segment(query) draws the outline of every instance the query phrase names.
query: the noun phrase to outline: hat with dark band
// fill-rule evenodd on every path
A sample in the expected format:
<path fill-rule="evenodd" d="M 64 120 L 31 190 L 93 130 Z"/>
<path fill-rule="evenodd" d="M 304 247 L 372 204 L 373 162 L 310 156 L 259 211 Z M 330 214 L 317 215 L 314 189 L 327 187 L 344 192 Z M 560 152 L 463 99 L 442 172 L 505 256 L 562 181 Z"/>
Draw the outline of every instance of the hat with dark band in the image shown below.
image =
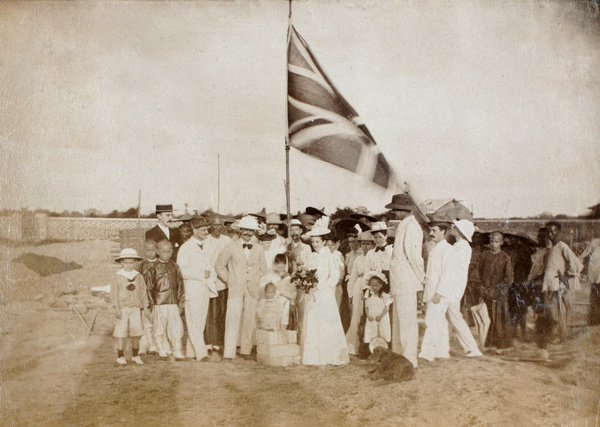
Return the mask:
<path fill-rule="evenodd" d="M 156 214 L 164 213 L 173 212 L 173 208 L 172 204 L 167 204 L 169 205 L 156 205 Z"/>

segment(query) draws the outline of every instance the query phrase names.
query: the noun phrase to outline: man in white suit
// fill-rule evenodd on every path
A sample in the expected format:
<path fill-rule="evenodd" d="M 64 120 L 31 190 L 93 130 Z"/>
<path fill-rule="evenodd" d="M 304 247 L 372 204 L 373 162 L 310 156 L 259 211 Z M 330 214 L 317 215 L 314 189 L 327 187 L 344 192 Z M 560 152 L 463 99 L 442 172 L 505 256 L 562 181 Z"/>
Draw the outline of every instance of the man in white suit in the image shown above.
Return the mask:
<path fill-rule="evenodd" d="M 390 266 L 390 290 L 394 300 L 392 312 L 392 350 L 404 356 L 416 367 L 418 366 L 417 357 L 418 335 L 417 310 L 417 292 L 422 291 L 425 275 L 422 254 L 423 232 L 421 226 L 413 214 L 417 207 L 411 197 L 405 194 L 397 194 L 392 197 L 392 202 L 384 207 L 392 210 L 393 214 L 401 220 L 396 230 L 394 244 Z"/>
<path fill-rule="evenodd" d="M 182 272 L 185 290 L 185 313 L 188 332 L 187 357 L 195 357 L 197 361 L 208 361 L 207 351 L 204 338 L 204 334 L 210 298 L 217 297 L 217 291 L 215 283 L 216 276 L 212 268 L 209 254 L 205 247 L 209 224 L 205 217 L 192 218 L 191 224 L 193 231 L 192 237 L 180 247 L 177 262 Z"/>
<path fill-rule="evenodd" d="M 228 287 L 228 298 L 225 331 L 224 355 L 225 360 L 236 358 L 236 347 L 241 328 L 241 342 L 240 355 L 246 359 L 251 355 L 255 325 L 255 313 L 259 295 L 259 285 L 260 279 L 267 271 L 264 252 L 260 244 L 252 243 L 252 238 L 259 227 L 256 218 L 246 216 L 239 220 L 240 238 L 234 241 L 223 250 L 219 256 L 215 265 L 215 269 L 218 276 Z"/>

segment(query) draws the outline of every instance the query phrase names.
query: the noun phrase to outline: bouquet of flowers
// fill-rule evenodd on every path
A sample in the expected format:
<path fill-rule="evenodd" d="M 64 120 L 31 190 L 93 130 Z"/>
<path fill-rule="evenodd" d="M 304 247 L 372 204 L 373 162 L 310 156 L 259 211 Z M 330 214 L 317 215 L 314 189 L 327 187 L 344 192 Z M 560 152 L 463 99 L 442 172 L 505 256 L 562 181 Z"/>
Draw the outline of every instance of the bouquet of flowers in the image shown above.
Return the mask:
<path fill-rule="evenodd" d="M 310 294 L 311 292 L 316 286 L 318 282 L 318 279 L 316 275 L 316 269 L 312 269 L 298 268 L 293 274 L 291 278 L 292 283 L 298 291 L 304 294 Z"/>

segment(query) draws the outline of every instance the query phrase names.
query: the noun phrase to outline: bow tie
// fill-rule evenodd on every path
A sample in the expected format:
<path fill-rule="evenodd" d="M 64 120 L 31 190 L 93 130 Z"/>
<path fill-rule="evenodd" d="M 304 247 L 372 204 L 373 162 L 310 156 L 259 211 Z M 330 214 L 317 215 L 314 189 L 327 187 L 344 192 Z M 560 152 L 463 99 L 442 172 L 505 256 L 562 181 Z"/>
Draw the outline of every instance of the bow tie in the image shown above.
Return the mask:
<path fill-rule="evenodd" d="M 387 245 L 384 246 L 375 248 L 375 252 L 384 251 L 385 251 L 385 249 Z"/>
<path fill-rule="evenodd" d="M 126 289 L 130 291 L 134 291 L 136 288 L 135 283 L 134 285 L 135 279 L 128 279 L 128 286 L 127 284 Z"/>
<path fill-rule="evenodd" d="M 243 248 L 246 249 L 246 248 L 248 249 L 252 249 L 253 245 L 251 244 L 243 244 Z"/>

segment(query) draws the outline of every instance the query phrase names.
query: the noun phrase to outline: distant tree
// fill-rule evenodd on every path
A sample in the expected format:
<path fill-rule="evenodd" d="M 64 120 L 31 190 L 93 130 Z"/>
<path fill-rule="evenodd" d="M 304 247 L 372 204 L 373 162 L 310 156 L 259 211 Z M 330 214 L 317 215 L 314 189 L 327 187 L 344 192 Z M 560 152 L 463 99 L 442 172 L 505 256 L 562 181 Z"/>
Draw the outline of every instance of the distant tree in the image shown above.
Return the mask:
<path fill-rule="evenodd" d="M 134 207 L 130 208 L 122 214 L 122 218 L 137 218 L 138 216 L 138 211 L 137 207 Z"/>
<path fill-rule="evenodd" d="M 84 214 L 80 212 L 76 211 L 72 211 L 69 216 L 72 217 L 84 217 Z"/>
<path fill-rule="evenodd" d="M 121 212 L 117 210 L 114 210 L 108 214 L 107 215 L 106 217 L 109 218 L 121 218 Z"/>
<path fill-rule="evenodd" d="M 102 212 L 97 209 L 93 208 L 91 208 L 84 211 L 84 216 L 86 217 L 95 218 L 102 217 Z"/>
<path fill-rule="evenodd" d="M 368 215 L 370 214 L 370 212 L 368 208 L 364 206 L 359 206 L 355 208 L 354 211 L 359 214 Z"/>

